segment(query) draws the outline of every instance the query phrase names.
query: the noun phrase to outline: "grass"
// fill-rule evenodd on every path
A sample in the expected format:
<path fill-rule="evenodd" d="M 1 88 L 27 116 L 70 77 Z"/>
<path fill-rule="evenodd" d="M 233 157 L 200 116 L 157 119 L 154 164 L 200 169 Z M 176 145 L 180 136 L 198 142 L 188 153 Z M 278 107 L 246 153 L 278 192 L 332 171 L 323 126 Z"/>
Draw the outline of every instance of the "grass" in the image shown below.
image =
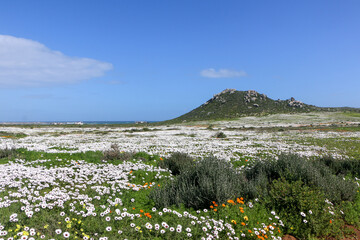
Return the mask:
<path fill-rule="evenodd" d="M 335 137 L 337 138 L 304 138 L 297 140 L 291 140 L 304 145 L 314 146 L 319 146 L 327 148 L 328 150 L 337 152 L 337 153 L 345 155 L 351 158 L 360 159 L 360 138 L 341 138 Z"/>
<path fill-rule="evenodd" d="M 27 135 L 23 133 L 16 133 L 8 132 L 0 131 L 0 137 L 5 138 L 22 138 L 27 137 Z"/>

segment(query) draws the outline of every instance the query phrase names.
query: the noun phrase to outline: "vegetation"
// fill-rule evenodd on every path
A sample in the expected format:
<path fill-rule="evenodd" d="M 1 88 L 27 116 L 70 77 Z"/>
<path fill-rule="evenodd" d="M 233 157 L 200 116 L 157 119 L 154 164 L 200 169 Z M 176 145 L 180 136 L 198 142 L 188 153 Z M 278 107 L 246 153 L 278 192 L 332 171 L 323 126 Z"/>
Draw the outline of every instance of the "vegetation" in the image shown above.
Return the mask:
<path fill-rule="evenodd" d="M 205 104 L 179 117 L 167 122 L 201 121 L 202 120 L 214 120 L 229 119 L 252 115 L 259 115 L 279 113 L 286 113 L 303 112 L 318 111 L 321 109 L 314 106 L 304 104 L 301 108 L 289 106 L 288 101 L 276 101 L 270 98 L 258 98 L 250 102 L 246 102 L 245 97 L 248 91 L 236 91 L 232 93 L 227 92 L 222 94 L 217 98 L 212 98 Z"/>
<path fill-rule="evenodd" d="M 217 138 L 226 138 L 227 137 L 223 132 L 219 132 L 215 134 L 214 137 Z"/>
<path fill-rule="evenodd" d="M 187 169 L 193 166 L 194 164 L 194 159 L 187 154 L 178 152 L 174 152 L 169 158 L 163 160 L 162 157 L 160 163 L 159 161 L 159 166 L 163 168 L 168 168 L 171 172 L 174 175 L 178 175 Z"/>
<path fill-rule="evenodd" d="M 343 233 L 339 230 L 344 222 L 359 224 L 360 214 L 352 209 L 360 207 L 359 196 L 359 188 L 352 178 L 360 176 L 360 165 L 358 160 L 339 160 L 328 158 L 309 161 L 296 155 L 280 155 L 278 160 L 268 161 L 259 161 L 252 165 L 248 165 L 244 171 L 237 173 L 229 162 L 211 157 L 199 161 L 192 167 L 182 172 L 172 181 L 152 191 L 150 195 L 157 207 L 184 206 L 188 208 L 201 209 L 214 207 L 212 201 L 221 204 L 225 204 L 227 199 L 233 199 L 240 197 L 250 200 L 260 199 L 268 211 L 274 210 L 285 223 L 284 231 L 301 239 L 305 239 L 309 236 L 321 236 L 328 235 L 339 236 Z M 341 209 L 344 214 L 339 214 Z M 345 180 L 344 176 L 349 176 Z"/>
<path fill-rule="evenodd" d="M 123 161 L 127 161 L 132 160 L 135 154 L 136 153 L 128 152 L 121 152 L 118 145 L 116 144 L 112 144 L 110 148 L 110 149 L 107 150 L 103 152 L 103 159 L 106 161 L 112 161 L 116 160 Z"/>

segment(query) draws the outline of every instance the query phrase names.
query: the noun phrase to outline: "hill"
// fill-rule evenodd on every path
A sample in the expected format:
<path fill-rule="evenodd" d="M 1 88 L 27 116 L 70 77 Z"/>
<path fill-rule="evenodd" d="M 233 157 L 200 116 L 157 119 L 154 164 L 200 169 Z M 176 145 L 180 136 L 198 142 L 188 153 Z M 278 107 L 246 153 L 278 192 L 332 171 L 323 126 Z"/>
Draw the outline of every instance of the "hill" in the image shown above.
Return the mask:
<path fill-rule="evenodd" d="M 274 100 L 268 97 L 264 94 L 259 93 L 253 90 L 243 91 L 238 91 L 234 89 L 225 89 L 225 90 L 215 95 L 206 102 L 197 108 L 175 119 L 169 120 L 171 122 L 183 122 L 190 121 L 213 120 L 230 119 L 245 116 L 270 114 L 281 113 L 296 113 L 316 111 L 331 111 L 335 109 L 331 108 L 322 108 L 311 105 L 309 105 L 291 98 L 286 100 Z"/>

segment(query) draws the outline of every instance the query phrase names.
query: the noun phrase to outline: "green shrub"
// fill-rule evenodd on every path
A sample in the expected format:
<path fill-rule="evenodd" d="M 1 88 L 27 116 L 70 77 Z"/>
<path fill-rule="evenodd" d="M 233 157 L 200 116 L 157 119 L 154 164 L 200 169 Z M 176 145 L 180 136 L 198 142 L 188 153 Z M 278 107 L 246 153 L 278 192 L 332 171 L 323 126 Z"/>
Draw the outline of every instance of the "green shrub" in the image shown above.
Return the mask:
<path fill-rule="evenodd" d="M 241 193 L 241 186 L 247 184 L 240 177 L 229 162 L 212 157 L 210 157 L 196 162 L 195 166 L 180 173 L 173 181 L 169 182 L 164 187 L 155 188 L 150 194 L 150 196 L 154 201 L 157 207 L 165 207 L 173 205 L 189 207 L 196 209 L 208 208 L 213 200 L 218 203 L 222 203 L 229 199 L 233 198 Z"/>
<path fill-rule="evenodd" d="M 262 189 L 254 194 L 267 195 L 267 190 L 263 188 L 266 184 L 266 182 L 270 183 L 274 180 L 278 179 L 282 177 L 291 182 L 299 181 L 299 180 L 303 181 L 306 185 L 315 187 L 321 189 L 325 194 L 325 195 L 330 201 L 338 203 L 342 201 L 352 200 L 355 197 L 357 188 L 356 184 L 351 181 L 344 180 L 342 176 L 338 176 L 334 175 L 330 168 L 321 162 L 317 161 L 309 161 L 297 155 L 292 154 L 288 155 L 283 154 L 279 156 L 278 160 L 268 161 L 257 161 L 254 166 L 245 170 L 245 176 L 252 184 L 256 186 L 260 184 Z"/>
<path fill-rule="evenodd" d="M 110 149 L 104 151 L 103 154 L 103 160 L 108 161 L 120 160 L 121 161 L 128 161 L 133 159 L 134 157 L 134 153 L 130 152 L 121 152 L 118 145 L 116 144 L 112 144 L 110 148 Z"/>
<path fill-rule="evenodd" d="M 358 228 L 360 225 L 360 193 L 358 192 L 356 197 L 354 201 L 352 202 L 346 201 L 348 202 L 343 202 L 340 207 L 344 213 L 344 219 L 346 223 L 352 225 L 356 225 Z"/>
<path fill-rule="evenodd" d="M 164 168 L 168 168 L 172 173 L 174 175 L 178 175 L 184 170 L 194 165 L 194 159 L 187 154 L 186 153 L 174 152 L 170 157 L 159 162 L 160 167 Z"/>
<path fill-rule="evenodd" d="M 360 160 L 352 159 L 336 159 L 330 156 L 326 156 L 317 160 L 324 164 L 332 170 L 335 175 L 350 175 L 358 177 L 360 177 Z"/>
<path fill-rule="evenodd" d="M 0 159 L 4 158 L 8 158 L 9 159 L 16 156 L 16 149 L 14 148 L 10 148 L 6 147 L 5 149 L 0 149 Z"/>
<path fill-rule="evenodd" d="M 226 138 L 227 137 L 223 132 L 219 132 L 215 134 L 214 137 L 215 138 Z"/>
<path fill-rule="evenodd" d="M 283 178 L 272 182 L 268 197 L 266 199 L 268 208 L 275 210 L 279 214 L 281 219 L 283 219 L 285 233 L 290 234 L 301 239 L 307 239 L 309 235 L 322 236 L 335 233 L 340 228 L 341 222 L 333 220 L 337 218 L 329 212 L 328 208 L 329 204 L 325 202 L 325 197 L 322 191 L 305 185 L 301 180 L 290 182 Z"/>

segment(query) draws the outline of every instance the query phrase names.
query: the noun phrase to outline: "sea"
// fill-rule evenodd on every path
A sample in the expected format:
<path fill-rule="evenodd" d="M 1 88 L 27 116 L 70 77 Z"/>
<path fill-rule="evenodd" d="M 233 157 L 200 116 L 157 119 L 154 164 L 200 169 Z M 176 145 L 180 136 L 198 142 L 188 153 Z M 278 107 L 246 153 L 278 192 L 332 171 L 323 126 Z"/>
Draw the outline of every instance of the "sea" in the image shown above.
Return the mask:
<path fill-rule="evenodd" d="M 102 124 L 106 125 L 119 124 L 127 124 L 146 123 L 150 123 L 159 122 L 157 121 L 10 121 L 8 122 L 0 122 L 0 124 L 7 125 L 33 125 L 31 124 L 38 125 L 87 125 L 93 125 Z"/>

